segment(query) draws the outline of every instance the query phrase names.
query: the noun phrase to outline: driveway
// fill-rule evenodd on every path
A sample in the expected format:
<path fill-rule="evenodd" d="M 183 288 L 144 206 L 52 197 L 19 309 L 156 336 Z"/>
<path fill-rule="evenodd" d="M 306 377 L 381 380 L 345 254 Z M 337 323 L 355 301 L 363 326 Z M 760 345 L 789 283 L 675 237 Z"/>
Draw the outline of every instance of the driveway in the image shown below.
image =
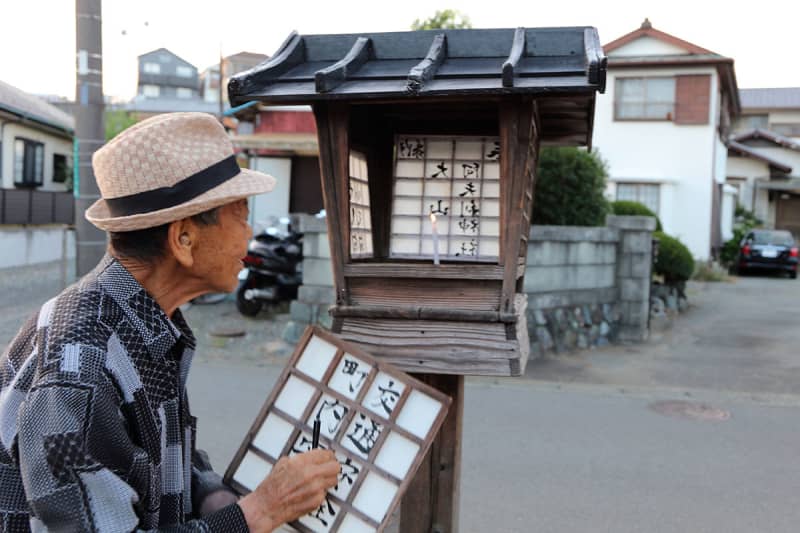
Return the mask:
<path fill-rule="evenodd" d="M 641 345 L 611 346 L 570 355 L 548 356 L 529 363 L 525 377 L 535 380 L 637 386 L 707 389 L 755 394 L 800 394 L 800 281 L 776 277 L 748 277 L 721 283 L 691 283 L 689 289 L 690 310 L 678 318 L 670 330 L 652 335 L 650 341 Z"/>

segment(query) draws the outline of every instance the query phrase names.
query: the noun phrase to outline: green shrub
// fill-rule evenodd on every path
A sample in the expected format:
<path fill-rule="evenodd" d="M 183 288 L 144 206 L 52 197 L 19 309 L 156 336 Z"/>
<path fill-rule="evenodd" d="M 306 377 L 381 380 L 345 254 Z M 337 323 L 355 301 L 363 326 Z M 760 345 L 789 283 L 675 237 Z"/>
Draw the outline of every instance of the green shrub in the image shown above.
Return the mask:
<path fill-rule="evenodd" d="M 591 226 L 604 226 L 608 203 L 604 195 L 606 184 L 607 172 L 605 163 L 596 152 L 592 152 L 572 147 L 549 147 L 541 149 L 535 187 L 532 223 L 546 225 Z"/>
<path fill-rule="evenodd" d="M 659 242 L 658 254 L 654 268 L 655 273 L 664 277 L 665 284 L 674 284 L 686 281 L 691 277 L 694 271 L 694 260 L 689 250 L 679 239 L 670 236 L 662 232 L 655 232 L 654 236 Z"/>
<path fill-rule="evenodd" d="M 735 263 L 739 249 L 739 245 L 745 234 L 752 229 L 760 226 L 763 222 L 755 216 L 754 212 L 748 210 L 738 204 L 735 211 L 735 220 L 732 238 L 724 243 L 720 251 L 720 262 L 724 265 L 730 267 Z"/>
<path fill-rule="evenodd" d="M 663 231 L 660 220 L 656 214 L 646 206 L 641 203 L 633 201 L 627 201 L 622 200 L 618 201 L 615 201 L 610 204 L 611 213 L 615 215 L 628 216 L 650 216 L 656 218 L 656 231 Z"/>

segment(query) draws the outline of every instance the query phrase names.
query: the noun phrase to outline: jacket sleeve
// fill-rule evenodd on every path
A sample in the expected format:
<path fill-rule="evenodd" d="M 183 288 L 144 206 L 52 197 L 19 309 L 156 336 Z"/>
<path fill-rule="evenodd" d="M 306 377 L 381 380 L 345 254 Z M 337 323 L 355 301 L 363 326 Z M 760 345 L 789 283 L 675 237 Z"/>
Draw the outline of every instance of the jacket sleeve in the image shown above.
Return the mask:
<path fill-rule="evenodd" d="M 68 353 L 52 361 L 42 355 L 39 362 L 42 367 L 19 411 L 18 455 L 21 474 L 34 525 L 55 531 L 129 532 L 140 529 L 143 496 L 161 483 L 152 483 L 147 453 L 132 442 L 126 427 L 120 397 L 111 379 L 101 370 L 92 373 L 94 357 L 79 347 L 74 353 Z M 201 519 L 165 527 L 163 531 L 182 532 L 201 531 L 248 532 L 247 526 L 240 508 L 235 503 Z M 56 366 L 56 370 L 48 373 L 47 364 Z"/>

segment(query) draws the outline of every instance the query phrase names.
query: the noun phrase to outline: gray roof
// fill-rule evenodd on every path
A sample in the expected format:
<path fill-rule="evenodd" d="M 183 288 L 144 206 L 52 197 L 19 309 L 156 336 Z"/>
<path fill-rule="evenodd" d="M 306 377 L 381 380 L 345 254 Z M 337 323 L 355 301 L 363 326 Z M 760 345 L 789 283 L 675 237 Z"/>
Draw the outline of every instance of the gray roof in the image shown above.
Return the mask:
<path fill-rule="evenodd" d="M 762 109 L 776 108 L 780 109 L 793 108 L 800 109 L 800 87 L 789 87 L 787 88 L 766 88 L 744 89 L 739 90 L 743 109 Z"/>
<path fill-rule="evenodd" d="M 56 128 L 70 133 L 74 132 L 74 120 L 72 116 L 42 99 L 32 95 L 4 82 L 0 81 L 0 109 L 7 112 L 40 124 Z"/>
<path fill-rule="evenodd" d="M 300 35 L 292 33 L 270 60 L 232 77 L 227 88 L 233 107 L 254 100 L 272 104 L 307 104 L 328 100 L 407 100 L 412 102 L 421 97 L 444 99 L 451 97 L 500 97 L 516 95 L 536 95 L 549 96 L 539 100 L 543 141 L 566 144 L 590 142 L 596 92 L 604 92 L 606 79 L 606 60 L 595 27 L 570 27 L 564 28 L 471 29 L 334 35 Z"/>
<path fill-rule="evenodd" d="M 735 135 L 732 140 L 739 143 L 746 143 L 749 141 L 763 140 L 782 147 L 797 151 L 800 151 L 800 144 L 790 138 L 768 130 L 757 128 L 752 130 Z"/>
<path fill-rule="evenodd" d="M 784 163 L 760 153 L 747 146 L 740 143 L 734 140 L 729 140 L 727 144 L 729 155 L 735 154 L 741 156 L 756 159 L 766 163 L 770 166 L 784 173 L 788 174 L 792 171 L 792 167 L 787 165 Z"/>

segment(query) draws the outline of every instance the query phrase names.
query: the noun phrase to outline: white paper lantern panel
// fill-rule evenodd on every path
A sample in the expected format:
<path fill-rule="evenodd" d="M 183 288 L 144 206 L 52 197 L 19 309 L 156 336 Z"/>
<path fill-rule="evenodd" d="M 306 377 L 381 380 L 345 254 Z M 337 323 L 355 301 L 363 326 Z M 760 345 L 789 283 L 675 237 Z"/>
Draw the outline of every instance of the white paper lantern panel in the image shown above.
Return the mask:
<path fill-rule="evenodd" d="M 391 419 L 392 414 L 405 389 L 405 384 L 401 382 L 395 377 L 380 371 L 373 382 L 362 403 L 362 405 L 371 411 L 387 419 Z"/>
<path fill-rule="evenodd" d="M 338 478 L 338 483 L 330 492 L 342 500 L 346 500 L 357 480 L 364 470 L 364 466 L 360 463 L 342 454 L 337 453 L 336 456 L 340 464 L 341 468 Z"/>
<path fill-rule="evenodd" d="M 252 492 L 265 479 L 272 469 L 272 464 L 250 451 L 248 451 L 243 458 L 236 471 L 233 477 L 234 480 Z"/>
<path fill-rule="evenodd" d="M 349 427 L 340 441 L 342 446 L 366 460 L 370 453 L 375 446 L 384 428 L 383 424 L 361 413 L 357 413 L 354 417 Z"/>
<path fill-rule="evenodd" d="M 344 533 L 375 533 L 377 530 L 353 514 L 346 514 L 339 529 Z"/>
<path fill-rule="evenodd" d="M 294 426 L 274 413 L 269 413 L 253 440 L 253 446 L 266 453 L 277 460 L 280 456 L 285 444 L 289 439 L 294 430 Z"/>
<path fill-rule="evenodd" d="M 365 479 L 353 501 L 353 506 L 366 515 L 379 523 L 383 521 L 398 489 L 396 485 L 377 474 L 371 471 Z"/>
<path fill-rule="evenodd" d="M 426 152 L 425 156 L 428 160 L 443 159 L 449 161 L 453 156 L 453 142 L 451 139 L 435 140 L 431 138 L 427 142 Z"/>
<path fill-rule="evenodd" d="M 420 449 L 419 445 L 396 432 L 390 432 L 381 447 L 375 461 L 375 465 L 392 475 L 401 480 L 405 477 L 415 458 Z"/>
<path fill-rule="evenodd" d="M 346 416 L 350 411 L 350 406 L 331 396 L 323 394 L 318 401 L 307 422 L 308 425 L 313 428 L 314 421 L 318 416 L 320 421 L 320 436 L 333 441 L 341 427 L 345 422 Z"/>
<path fill-rule="evenodd" d="M 460 140 L 455 143 L 455 159 L 475 160 L 480 161 L 482 158 L 483 142 L 479 140 L 474 141 Z"/>
<path fill-rule="evenodd" d="M 299 518 L 299 522 L 315 532 L 320 533 L 330 531 L 340 511 L 340 507 L 331 499 L 326 497 L 321 506 L 315 511 L 309 514 Z"/>
<path fill-rule="evenodd" d="M 316 336 L 312 336 L 305 348 L 302 355 L 297 363 L 296 368 L 308 376 L 320 382 L 325 374 L 337 351 L 335 346 Z"/>
<path fill-rule="evenodd" d="M 416 390 L 412 390 L 397 417 L 396 422 L 399 426 L 421 439 L 425 439 L 429 431 L 437 417 L 442 407 L 440 402 L 421 392 Z"/>
<path fill-rule="evenodd" d="M 294 376 L 290 376 L 276 400 L 274 406 L 291 416 L 297 419 L 301 418 L 308 404 L 312 398 L 315 392 L 315 388 L 302 380 Z"/>
<path fill-rule="evenodd" d="M 328 383 L 330 388 L 350 399 L 354 400 L 366 382 L 372 369 L 372 366 L 357 358 L 349 354 L 345 353 L 342 357 L 338 365 Z"/>

